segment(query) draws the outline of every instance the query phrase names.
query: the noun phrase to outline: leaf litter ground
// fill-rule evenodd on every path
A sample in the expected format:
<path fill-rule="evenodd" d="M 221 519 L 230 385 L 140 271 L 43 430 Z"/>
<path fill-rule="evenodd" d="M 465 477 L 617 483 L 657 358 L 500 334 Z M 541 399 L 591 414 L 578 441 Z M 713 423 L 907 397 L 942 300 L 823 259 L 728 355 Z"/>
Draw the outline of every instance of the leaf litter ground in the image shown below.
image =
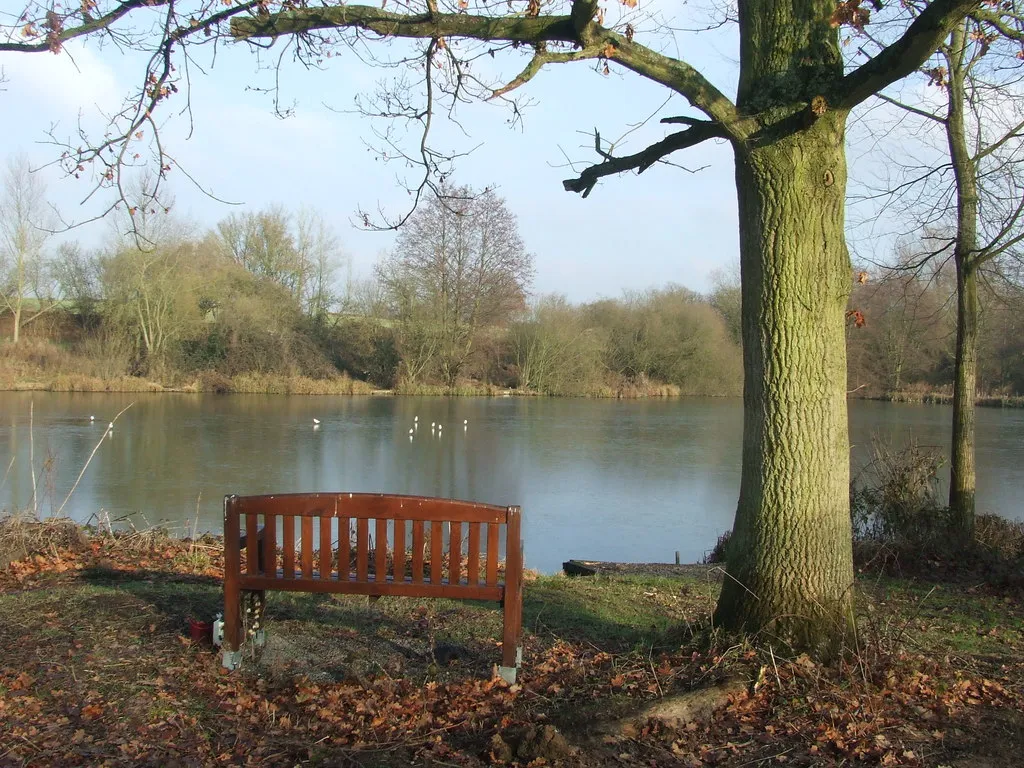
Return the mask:
<path fill-rule="evenodd" d="M 828 666 L 786 653 L 767 638 L 736 641 L 712 630 L 709 618 L 718 589 L 713 568 L 672 577 L 636 573 L 588 578 L 536 577 L 526 583 L 524 661 L 518 685 L 510 686 L 490 674 L 499 655 L 500 613 L 492 604 L 388 598 L 369 605 L 365 598 L 273 593 L 268 596 L 266 648 L 248 649 L 244 670 L 225 674 L 210 646 L 188 639 L 187 618 L 209 619 L 220 606 L 220 542 L 212 538 L 192 542 L 151 535 L 77 537 L 7 565 L 0 581 L 0 766 L 143 765 L 479 766 L 484 765 L 894 765 L 993 768 L 1019 765 L 1024 749 L 1024 611 L 1018 597 L 966 586 L 868 578 L 859 581 L 861 637 L 844 661 Z M 652 704 L 723 685 L 714 714 L 684 722 L 630 719 Z"/>

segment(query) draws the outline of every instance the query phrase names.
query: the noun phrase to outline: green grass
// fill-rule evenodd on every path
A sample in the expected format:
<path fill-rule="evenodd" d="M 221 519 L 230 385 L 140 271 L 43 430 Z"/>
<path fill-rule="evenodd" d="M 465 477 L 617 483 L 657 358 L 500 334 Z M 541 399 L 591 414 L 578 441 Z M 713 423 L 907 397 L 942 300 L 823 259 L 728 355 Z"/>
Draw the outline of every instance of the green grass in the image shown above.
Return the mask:
<path fill-rule="evenodd" d="M 556 641 L 585 642 L 608 652 L 679 647 L 708 627 L 719 585 L 703 579 L 644 576 L 607 576 L 571 578 L 559 575 L 540 577 L 524 585 L 523 631 L 545 645 Z M 357 645 L 369 647 L 373 638 L 401 645 L 413 655 L 428 655 L 430 643 L 454 643 L 471 648 L 485 661 L 493 661 L 503 622 L 499 605 L 488 602 L 386 597 L 372 603 L 362 596 L 269 592 L 265 622 L 270 635 L 282 630 L 289 638 L 309 638 L 315 643 L 345 636 Z M 865 577 L 860 580 L 858 603 L 862 632 L 883 635 L 922 652 L 988 656 L 1003 655 L 1008 647 L 1024 647 L 1024 608 L 1008 597 L 971 591 L 962 585 L 932 584 L 888 578 Z M 221 609 L 222 593 L 217 579 L 136 578 L 97 569 L 84 574 L 82 582 L 0 595 L 0 622 L 13 627 L 23 622 L 19 617 L 60 613 L 60 622 L 42 622 L 35 630 L 37 639 L 53 639 L 63 630 L 97 632 L 114 623 L 132 631 L 147 629 L 152 624 L 184 634 L 188 617 L 208 619 Z"/>
<path fill-rule="evenodd" d="M 986 593 L 961 584 L 934 584 L 885 578 L 863 579 L 861 586 L 863 617 L 861 624 L 865 631 L 882 634 L 914 651 L 926 654 L 954 655 L 963 660 L 973 660 L 983 664 L 1024 651 L 1024 611 L 1018 601 L 1003 595 Z"/>
<path fill-rule="evenodd" d="M 547 635 L 574 641 L 588 641 L 606 650 L 621 650 L 639 645 L 660 647 L 679 643 L 682 631 L 705 622 L 717 597 L 718 585 L 697 580 L 646 576 L 602 576 L 581 578 L 543 577 L 527 585 L 524 596 L 524 627 L 538 635 Z"/>

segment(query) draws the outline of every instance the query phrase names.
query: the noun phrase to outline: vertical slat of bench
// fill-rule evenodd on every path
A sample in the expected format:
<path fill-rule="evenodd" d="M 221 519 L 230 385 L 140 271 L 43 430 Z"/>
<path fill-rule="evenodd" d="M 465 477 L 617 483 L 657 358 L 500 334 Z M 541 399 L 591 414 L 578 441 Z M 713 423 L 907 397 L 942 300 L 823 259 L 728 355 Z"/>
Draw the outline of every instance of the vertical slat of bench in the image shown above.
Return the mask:
<path fill-rule="evenodd" d="M 449 584 L 455 585 L 460 583 L 461 579 L 461 554 L 462 526 L 461 522 L 453 521 L 450 524 L 449 551 Z"/>
<path fill-rule="evenodd" d="M 312 556 L 313 544 L 313 517 L 302 517 L 301 530 L 301 551 L 302 573 L 304 578 L 311 579 L 313 575 L 313 560 Z"/>
<path fill-rule="evenodd" d="M 240 526 L 238 514 L 233 508 L 232 497 L 226 497 L 224 504 L 224 538 L 225 542 L 224 609 L 224 648 L 229 651 L 236 651 L 240 649 L 241 635 L 240 594 Z"/>
<path fill-rule="evenodd" d="M 263 550 L 263 557 L 265 573 L 269 578 L 276 578 L 277 574 L 276 547 L 277 540 L 276 529 L 276 515 L 264 515 Z"/>
<path fill-rule="evenodd" d="M 283 572 L 284 578 L 294 578 L 295 574 L 295 528 L 296 518 L 284 515 L 281 520 L 283 529 Z"/>
<path fill-rule="evenodd" d="M 499 524 L 493 523 L 487 523 L 487 530 L 486 574 L 486 584 L 489 586 L 496 586 L 498 582 L 499 532 Z"/>
<path fill-rule="evenodd" d="M 331 562 L 332 556 L 332 517 L 322 516 L 318 518 L 319 526 L 319 573 L 321 579 L 330 579 L 332 568 Z"/>
<path fill-rule="evenodd" d="M 522 609 L 521 576 L 523 564 L 521 538 L 520 507 L 514 506 L 508 509 L 506 532 L 505 588 L 503 606 L 504 624 L 502 654 L 504 667 L 517 667 L 517 656 L 521 633 Z"/>
<path fill-rule="evenodd" d="M 479 584 L 480 537 L 480 523 L 469 523 L 468 548 L 467 573 L 467 582 L 471 587 Z"/>
<path fill-rule="evenodd" d="M 412 552 L 412 567 L 411 581 L 415 584 L 423 583 L 424 553 L 425 538 L 424 531 L 424 521 L 417 520 L 413 521 Z"/>
<path fill-rule="evenodd" d="M 396 583 L 404 582 L 406 561 L 405 550 L 405 540 L 406 532 L 404 520 L 396 519 L 393 523 L 393 576 Z"/>
<path fill-rule="evenodd" d="M 430 571 L 431 583 L 436 584 L 442 583 L 443 560 L 443 522 L 434 520 L 431 524 L 431 544 Z"/>
<path fill-rule="evenodd" d="M 385 518 L 380 518 L 376 520 L 375 565 L 375 582 L 382 583 L 386 580 L 387 570 L 387 547 L 388 539 L 387 535 L 388 525 L 388 520 Z"/>
<path fill-rule="evenodd" d="M 257 575 L 259 572 L 259 562 L 260 560 L 258 550 L 259 543 L 258 536 L 258 516 L 254 513 L 248 513 L 246 516 L 246 572 L 250 575 Z"/>
<path fill-rule="evenodd" d="M 346 581 L 350 580 L 351 568 L 351 555 L 350 550 L 351 528 L 350 518 L 346 517 L 338 518 L 338 538 L 339 542 L 338 553 L 338 566 L 339 580 Z"/>
<path fill-rule="evenodd" d="M 368 520 L 364 518 L 357 519 L 356 538 L 356 548 L 357 552 L 356 561 L 356 582 L 366 582 L 368 579 Z"/>

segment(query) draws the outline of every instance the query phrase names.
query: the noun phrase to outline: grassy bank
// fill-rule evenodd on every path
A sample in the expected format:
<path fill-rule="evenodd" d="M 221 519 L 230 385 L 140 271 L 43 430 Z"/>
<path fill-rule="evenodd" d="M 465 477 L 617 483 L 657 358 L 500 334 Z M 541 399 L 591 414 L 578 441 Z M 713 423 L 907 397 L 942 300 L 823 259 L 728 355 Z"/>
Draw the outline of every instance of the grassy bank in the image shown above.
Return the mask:
<path fill-rule="evenodd" d="M 55 349 L 51 344 L 27 343 L 15 353 L 9 345 L 4 346 L 0 355 L 0 390 L 15 391 L 88 392 L 155 392 L 344 395 L 370 394 L 375 390 L 370 384 L 339 374 L 319 378 L 297 375 L 246 373 L 230 377 L 213 371 L 186 373 L 172 371 L 162 376 L 140 377 L 93 370 L 96 366 Z"/>
<path fill-rule="evenodd" d="M 0 381 L 0 389 L 11 391 L 89 392 L 126 393 L 143 392 L 281 394 L 323 395 L 366 395 L 375 391 L 369 384 L 343 376 L 325 379 L 315 379 L 299 376 L 245 374 L 234 377 L 204 373 L 190 379 L 161 382 L 139 377 L 122 376 L 109 379 L 77 374 L 58 374 L 52 377 L 40 377 Z"/>
<path fill-rule="evenodd" d="M 680 389 L 673 385 L 652 384 L 643 386 L 628 385 L 595 387 L 583 392 L 561 395 L 547 395 L 533 391 L 508 388 L 480 382 L 464 382 L 452 387 L 427 384 L 402 384 L 392 389 L 381 389 L 342 374 L 332 378 L 314 379 L 308 377 L 271 374 L 246 374 L 230 377 L 207 371 L 190 377 L 173 376 L 168 380 L 157 381 L 141 377 L 123 376 L 103 378 L 79 374 L 65 374 L 5 377 L 0 370 L 0 390 L 13 391 L 86 392 L 158 392 L 240 394 L 341 395 L 366 395 L 500 397 L 516 396 L 539 397 L 550 396 L 619 399 L 673 398 L 682 396 Z"/>
<path fill-rule="evenodd" d="M 53 536 L 29 526 L 28 550 L 0 575 L 0 765 L 184 765 L 477 766 L 494 764 L 592 766 L 617 765 L 896 765 L 1015 766 L 1024 745 L 1024 609 L 1007 595 L 971 585 L 931 584 L 874 577 L 857 582 L 861 637 L 846 659 L 830 667 L 788 654 L 768 637 L 746 642 L 722 636 L 709 624 L 719 579 L 713 568 L 675 579 L 640 574 L 591 578 L 540 577 L 527 580 L 524 602 L 524 664 L 518 686 L 491 679 L 500 633 L 500 612 L 491 604 L 385 598 L 372 605 L 362 598 L 273 593 L 267 608 L 268 647 L 248 650 L 243 670 L 224 675 L 210 647 L 187 639 L 186 620 L 211 616 L 220 607 L 220 542 L 171 540 L 154 532 L 80 536 L 72 526 Z M 631 716 L 671 701 L 688 701 L 693 720 L 673 724 L 657 718 L 628 723 Z"/>
<path fill-rule="evenodd" d="M 904 391 L 889 392 L 865 399 L 871 399 L 898 403 L 951 405 L 953 401 L 952 392 L 929 390 L 902 390 Z M 990 395 L 978 395 L 975 400 L 976 406 L 987 407 L 1020 408 L 1024 407 L 1024 397 L 1020 396 L 988 394 Z"/>
<path fill-rule="evenodd" d="M 77 355 L 49 342 L 38 340 L 27 340 L 15 347 L 9 344 L 0 344 L 0 390 L 15 391 L 88 392 L 159 392 L 321 395 L 356 395 L 383 394 L 433 396 L 535 396 L 541 393 L 471 380 L 461 381 L 454 386 L 424 383 L 415 384 L 401 383 L 393 389 L 384 389 L 342 373 L 328 371 L 316 378 L 308 376 L 249 372 L 230 376 L 211 370 L 187 372 L 168 370 L 162 374 L 152 372 L 148 377 L 123 375 L 124 366 Z M 677 397 L 685 393 L 677 386 L 645 381 L 637 382 L 622 381 L 616 384 L 593 384 L 577 391 L 558 393 L 568 396 L 629 399 Z"/>
<path fill-rule="evenodd" d="M 391 393 L 398 395 L 431 396 L 479 396 L 574 397 L 609 399 L 673 398 L 682 396 L 683 392 L 678 386 L 653 382 L 636 383 L 624 382 L 616 386 L 608 385 L 594 385 L 577 391 L 553 393 L 542 393 L 535 390 L 514 389 L 481 382 L 463 382 L 452 387 L 430 384 L 399 384 Z"/>

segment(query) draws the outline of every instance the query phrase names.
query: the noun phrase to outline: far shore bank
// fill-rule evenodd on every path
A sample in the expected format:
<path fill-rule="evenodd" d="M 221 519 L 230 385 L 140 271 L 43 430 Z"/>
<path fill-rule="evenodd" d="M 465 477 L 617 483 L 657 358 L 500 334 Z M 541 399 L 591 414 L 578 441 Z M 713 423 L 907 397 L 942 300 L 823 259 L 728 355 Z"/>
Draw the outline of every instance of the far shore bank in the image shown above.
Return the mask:
<path fill-rule="evenodd" d="M 685 396 L 734 396 L 683 392 L 679 387 L 649 382 L 593 386 L 579 392 L 551 394 L 478 382 L 461 382 L 453 387 L 431 384 L 400 385 L 392 389 L 377 387 L 370 383 L 344 376 L 320 379 L 272 374 L 246 374 L 230 377 L 212 372 L 203 372 L 182 381 L 163 382 L 141 377 L 123 376 L 108 378 L 63 373 L 50 376 L 0 378 L 0 391 L 79 392 L 90 393 L 283 394 L 292 395 L 413 396 L 528 397 L 575 397 L 617 399 L 673 398 Z"/>
<path fill-rule="evenodd" d="M 149 393 L 299 395 L 490 397 L 557 397 L 607 399 L 665 399 L 687 397 L 737 398 L 739 394 L 686 392 L 676 386 L 649 382 L 631 384 L 594 386 L 579 392 L 553 394 L 470 381 L 451 387 L 434 384 L 400 385 L 392 389 L 377 387 L 370 383 L 343 375 L 324 379 L 274 374 L 246 374 L 230 377 L 212 372 L 203 372 L 185 381 L 162 382 L 135 376 L 105 378 L 76 374 L 30 377 L 0 377 L 0 391 L 16 392 Z M 849 398 L 907 404 L 952 405 L 952 394 L 940 391 L 901 391 L 876 394 L 851 393 Z M 1024 395 L 978 395 L 975 406 L 990 408 L 1024 408 Z"/>
<path fill-rule="evenodd" d="M 914 404 L 952 405 L 953 397 L 951 393 L 936 391 L 923 392 L 911 391 L 901 391 L 868 396 L 862 398 L 886 402 Z M 1024 396 L 1004 395 L 978 395 L 975 399 L 975 405 L 979 407 L 1008 408 L 1024 408 Z"/>

